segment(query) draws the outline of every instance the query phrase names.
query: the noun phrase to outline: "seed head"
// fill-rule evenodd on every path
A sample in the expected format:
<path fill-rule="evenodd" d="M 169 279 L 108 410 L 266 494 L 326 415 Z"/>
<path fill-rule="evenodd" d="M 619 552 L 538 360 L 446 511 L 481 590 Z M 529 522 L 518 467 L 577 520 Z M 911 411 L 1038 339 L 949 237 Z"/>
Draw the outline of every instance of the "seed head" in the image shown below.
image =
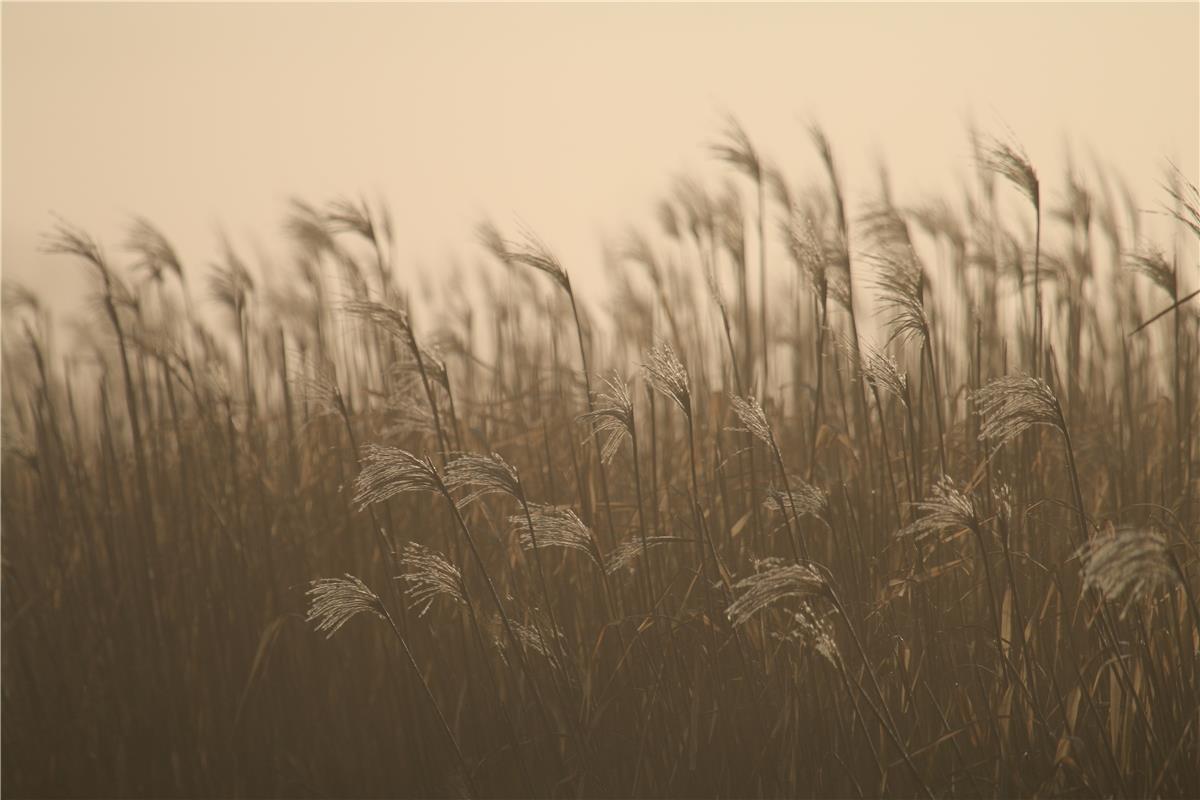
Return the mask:
<path fill-rule="evenodd" d="M 634 408 L 628 384 L 614 372 L 610 378 L 604 380 L 609 391 L 599 394 L 594 410 L 581 415 L 578 419 L 589 421 L 593 427 L 593 434 L 598 437 L 605 436 L 601 449 L 601 459 L 603 463 L 610 463 L 626 438 L 634 434 Z"/>
<path fill-rule="evenodd" d="M 615 547 L 610 553 L 605 568 L 607 573 L 612 574 L 624 568 L 633 569 L 635 561 L 644 554 L 643 541 L 639 538 L 635 538 L 624 541 Z M 674 542 L 687 542 L 692 541 L 682 537 L 664 536 L 647 537 L 645 541 L 645 550 Z"/>
<path fill-rule="evenodd" d="M 1112 531 L 1111 535 L 1098 535 L 1087 542 L 1076 551 L 1082 562 L 1083 581 L 1085 586 L 1096 590 L 1108 600 L 1122 604 L 1122 618 L 1135 602 L 1148 598 L 1177 582 L 1178 578 L 1169 561 L 1165 537 L 1160 532 L 1128 526 L 1123 526 Z"/>
<path fill-rule="evenodd" d="M 443 596 L 458 604 L 466 605 L 465 594 L 461 572 L 439 553 L 414 541 L 405 544 L 399 559 L 404 572 L 397 578 L 407 584 L 404 593 L 411 601 L 410 608 L 417 608 L 419 616 L 424 616 L 436 598 Z"/>
<path fill-rule="evenodd" d="M 1048 425 L 1061 429 L 1058 401 L 1046 383 L 1040 379 L 1025 375 L 1009 375 L 995 379 L 972 394 L 976 407 L 983 421 L 979 437 L 981 441 L 993 440 L 998 448 L 1035 425 Z"/>
<path fill-rule="evenodd" d="M 717 158 L 730 164 L 756 182 L 762 180 L 763 168 L 761 158 L 738 121 L 731 114 L 727 118 L 723 141 L 710 145 L 711 150 Z"/>
<path fill-rule="evenodd" d="M 135 264 L 135 268 L 143 270 L 155 281 L 161 281 L 165 272 L 174 272 L 181 282 L 183 275 L 181 262 L 174 248 L 166 238 L 150 221 L 143 217 L 138 217 L 134 221 L 126 241 L 126 248 L 139 257 L 139 261 Z"/>
<path fill-rule="evenodd" d="M 1000 175 L 1008 180 L 1027 197 L 1036 209 L 1040 209 L 1040 189 L 1037 174 L 1025 153 L 1018 145 L 1003 142 L 993 138 L 989 143 L 983 146 L 979 157 L 982 165 L 988 170 Z"/>
<path fill-rule="evenodd" d="M 805 515 L 820 516 L 827 507 L 828 499 L 825 493 L 820 489 L 811 485 L 798 476 L 788 475 L 788 490 L 772 487 L 767 490 L 767 497 L 763 506 L 770 510 L 777 510 L 782 506 L 785 513 L 790 519 L 798 519 Z"/>
<path fill-rule="evenodd" d="M 346 574 L 344 578 L 326 578 L 313 581 L 307 593 L 309 604 L 306 621 L 315 624 L 316 631 L 326 633 L 326 638 L 330 638 L 340 630 L 345 623 L 360 613 L 369 613 L 380 618 L 387 618 L 381 599 L 356 577 Z"/>
<path fill-rule="evenodd" d="M 889 332 L 888 342 L 898 339 L 905 342 L 915 338 L 922 344 L 928 339 L 929 325 L 922 299 L 922 275 L 915 254 L 911 249 L 890 251 L 868 257 L 877 268 L 876 286 L 879 292 L 881 304 L 893 314 L 887 322 Z"/>
<path fill-rule="evenodd" d="M 1148 277 L 1153 283 L 1164 291 L 1172 298 L 1176 297 L 1177 278 L 1175 269 L 1167 260 L 1162 251 L 1154 247 L 1150 247 L 1140 252 L 1129 255 L 1128 260 L 1129 269 Z"/>
<path fill-rule="evenodd" d="M 647 378 L 652 388 L 675 403 L 686 416 L 691 417 L 691 405 L 688 373 L 668 342 L 660 342 L 648 351 L 643 367 Z"/>
<path fill-rule="evenodd" d="M 570 293 L 571 289 L 569 277 L 564 268 L 545 243 L 529 230 L 522 231 L 522 241 L 516 242 L 503 239 L 498 230 L 490 224 L 485 224 L 479 228 L 479 237 L 484 245 L 500 260 L 507 264 L 523 264 L 547 274 L 565 291 Z"/>
<path fill-rule="evenodd" d="M 531 504 L 529 508 L 529 519 L 522 513 L 511 515 L 508 522 L 519 532 L 520 545 L 523 549 L 532 551 L 536 548 L 559 547 L 585 553 L 596 565 L 602 565 L 602 559 L 590 530 L 569 507 Z M 529 524 L 532 520 L 532 530 Z"/>
<path fill-rule="evenodd" d="M 452 491 L 462 487 L 473 487 L 471 492 L 458 501 L 458 507 L 463 508 L 481 497 L 491 494 L 505 494 L 519 500 L 524 497 L 517 470 L 498 455 L 466 454 L 456 458 L 447 464 L 444 471 L 446 487 Z"/>
<path fill-rule="evenodd" d="M 441 488 L 441 482 L 435 470 L 431 464 L 400 448 L 376 445 L 366 445 L 362 452 L 362 468 L 355 480 L 355 493 L 354 501 L 359 511 L 371 504 L 382 502 L 402 493 L 415 492 L 439 493 Z"/>
<path fill-rule="evenodd" d="M 948 477 L 943 476 L 934 486 L 929 499 L 913 504 L 922 515 L 900 530 L 897 535 L 901 537 L 910 536 L 919 541 L 931 536 L 955 532 L 965 529 L 976 529 L 979 523 L 978 516 L 973 499 L 956 488 Z"/>
<path fill-rule="evenodd" d="M 756 613 L 771 606 L 788 597 L 810 597 L 823 594 L 827 588 L 825 581 L 812 567 L 804 564 L 777 565 L 773 562 L 761 562 L 755 565 L 767 567 L 737 582 L 733 588 L 742 592 L 726 611 L 727 616 L 735 627 L 742 625 Z"/>
<path fill-rule="evenodd" d="M 861 338 L 858 344 L 858 367 L 869 386 L 881 389 L 895 396 L 903 403 L 907 403 L 907 374 L 901 371 L 895 359 L 889 354 L 880 350 Z M 838 338 L 839 347 L 853 363 L 855 359 L 855 350 L 853 340 L 841 334 Z"/>
<path fill-rule="evenodd" d="M 771 636 L 779 641 L 796 643 L 801 649 L 811 649 L 835 666 L 839 663 L 840 655 L 833 633 L 833 625 L 828 613 L 820 614 L 809 600 L 801 600 L 796 610 L 790 614 L 791 624 L 781 632 L 771 632 Z"/>
<path fill-rule="evenodd" d="M 730 398 L 733 410 L 743 427 L 731 429 L 747 432 L 768 446 L 773 446 L 774 440 L 772 431 L 764 411 L 756 398 L 752 396 L 742 397 L 731 394 Z"/>

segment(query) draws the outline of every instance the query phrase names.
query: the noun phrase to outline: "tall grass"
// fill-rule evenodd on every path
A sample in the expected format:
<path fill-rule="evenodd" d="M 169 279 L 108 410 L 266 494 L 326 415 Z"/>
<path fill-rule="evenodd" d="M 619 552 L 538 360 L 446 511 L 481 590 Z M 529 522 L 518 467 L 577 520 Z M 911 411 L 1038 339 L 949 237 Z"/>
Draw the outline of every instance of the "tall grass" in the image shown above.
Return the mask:
<path fill-rule="evenodd" d="M 475 276 L 483 291 L 411 292 L 386 209 L 360 200 L 291 205 L 285 226 L 295 272 L 257 277 L 228 243 L 204 280 L 147 219 L 135 219 L 116 258 L 81 229 L 60 223 L 45 249 L 85 268 L 95 286 L 94 307 L 65 351 L 36 295 L 5 284 L 3 359 L 3 791 L 20 796 L 1200 796 L 1197 461 L 1200 203 L 1193 185 L 1171 168 L 1157 217 L 1144 219 L 1110 176 L 1071 171 L 1059 188 L 1014 144 L 984 143 L 963 203 L 897 199 L 884 177 L 878 195 L 857 197 L 836 166 L 832 142 L 811 128 L 824 175 L 811 186 L 790 182 L 732 118 L 713 154 L 750 179 L 747 187 L 678 181 L 613 258 L 615 304 L 576 293 L 569 269 L 533 233 L 512 242 L 488 224 L 477 235 L 493 262 Z M 1004 176 L 1031 202 L 1035 218 L 1000 201 L 992 175 Z M 746 242 L 758 250 L 758 280 L 752 293 Z M 754 193 L 753 219 L 743 213 L 742 188 Z"/>

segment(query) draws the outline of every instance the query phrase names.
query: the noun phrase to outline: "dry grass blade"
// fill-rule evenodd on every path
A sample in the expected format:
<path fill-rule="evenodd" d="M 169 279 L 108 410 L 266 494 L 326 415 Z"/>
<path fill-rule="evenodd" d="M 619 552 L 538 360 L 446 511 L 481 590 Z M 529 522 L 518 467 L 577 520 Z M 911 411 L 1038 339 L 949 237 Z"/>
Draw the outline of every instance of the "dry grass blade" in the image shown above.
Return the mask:
<path fill-rule="evenodd" d="M 316 630 L 331 638 L 351 619 L 361 613 L 368 613 L 385 620 L 387 615 L 380 598 L 356 577 L 346 573 L 345 578 L 326 578 L 313 581 L 306 593 L 309 598 L 309 605 L 306 621 L 315 624 Z"/>

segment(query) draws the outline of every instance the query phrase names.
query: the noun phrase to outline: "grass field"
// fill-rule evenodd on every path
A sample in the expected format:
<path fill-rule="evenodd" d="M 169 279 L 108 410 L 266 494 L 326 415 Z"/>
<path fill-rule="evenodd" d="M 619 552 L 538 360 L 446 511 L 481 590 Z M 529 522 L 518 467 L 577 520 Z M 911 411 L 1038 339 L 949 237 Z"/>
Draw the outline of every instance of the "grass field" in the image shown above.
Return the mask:
<path fill-rule="evenodd" d="M 32 294 L 6 283 L 3 349 L 3 793 L 8 796 L 498 796 L 621 797 L 1200 796 L 1200 526 L 1197 273 L 1200 206 L 1195 187 L 1168 165 L 1158 198 L 1125 197 L 1115 175 L 1039 176 L 1017 144 L 978 136 L 961 192 L 913 205 L 894 200 L 885 178 L 863 196 L 843 196 L 835 143 L 810 131 L 825 171 L 801 185 L 780 174 L 734 122 L 711 141 L 724 184 L 671 183 L 656 213 L 609 252 L 609 299 L 576 293 L 571 270 L 534 233 L 482 224 L 474 234 L 481 267 L 427 293 L 393 253 L 404 223 L 361 201 L 291 205 L 284 230 L 293 261 L 269 283 L 229 244 L 211 265 L 182 263 L 166 237 L 145 219 L 105 247 L 67 221 L 54 225 L 45 243 L 94 287 L 90 311 L 67 338 Z"/>

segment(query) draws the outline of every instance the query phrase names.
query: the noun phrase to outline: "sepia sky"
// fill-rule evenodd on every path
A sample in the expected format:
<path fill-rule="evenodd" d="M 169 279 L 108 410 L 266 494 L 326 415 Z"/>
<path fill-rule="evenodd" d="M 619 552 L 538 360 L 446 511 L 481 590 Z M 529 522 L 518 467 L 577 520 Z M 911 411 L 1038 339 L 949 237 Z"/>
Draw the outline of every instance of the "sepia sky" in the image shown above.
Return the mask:
<path fill-rule="evenodd" d="M 650 210 L 678 173 L 721 174 L 704 147 L 721 132 L 723 112 L 734 112 L 758 146 L 796 181 L 820 177 L 804 125 L 819 119 L 832 141 L 853 204 L 874 193 L 877 161 L 886 159 L 900 201 L 956 190 L 953 181 L 973 169 L 965 129 L 971 119 L 985 132 L 1012 133 L 1025 145 L 1052 203 L 1058 196 L 1067 148 L 1086 169 L 1096 158 L 1122 172 L 1145 206 L 1158 204 L 1164 159 L 1171 158 L 1195 181 L 1200 118 L 1200 5 L 555 5 L 85 5 L 4 3 L 2 11 L 2 129 L 3 275 L 34 288 L 61 314 L 79 307 L 84 270 L 67 259 L 39 254 L 39 239 L 59 214 L 90 231 L 119 259 L 125 226 L 134 214 L 147 215 L 175 241 L 188 270 L 206 271 L 222 229 L 250 253 L 281 249 L 281 223 L 289 196 L 322 203 L 344 193 L 386 197 L 394 212 L 403 268 L 433 269 L 478 256 L 471 229 L 486 214 L 510 229 L 519 219 L 538 231 L 585 286 L 597 286 L 601 240 L 648 221 Z"/>

